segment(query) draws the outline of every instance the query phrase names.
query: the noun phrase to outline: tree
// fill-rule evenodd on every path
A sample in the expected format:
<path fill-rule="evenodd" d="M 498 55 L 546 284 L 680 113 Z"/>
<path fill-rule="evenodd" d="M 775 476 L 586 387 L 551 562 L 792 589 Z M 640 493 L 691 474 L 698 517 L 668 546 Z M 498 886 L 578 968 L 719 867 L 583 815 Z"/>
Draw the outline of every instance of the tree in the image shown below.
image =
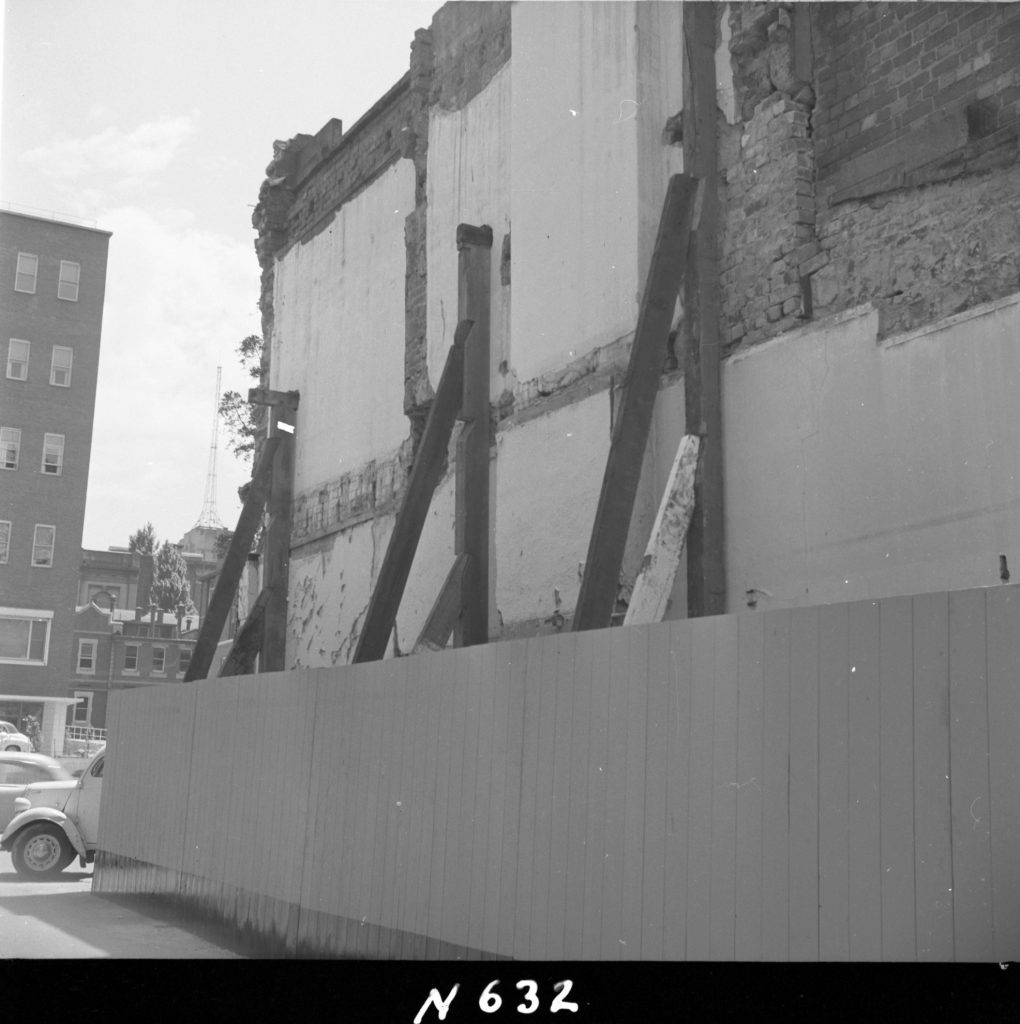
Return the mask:
<path fill-rule="evenodd" d="M 229 389 L 221 397 L 218 411 L 230 435 L 229 449 L 239 456 L 251 460 L 260 426 L 257 409 L 248 403 L 247 396 Z M 250 335 L 241 341 L 237 349 L 242 365 L 254 381 L 261 381 L 265 368 L 263 364 L 264 339 L 257 335 Z"/>
<path fill-rule="evenodd" d="M 158 544 L 153 526 L 151 522 L 147 522 L 144 527 L 137 530 L 130 536 L 128 544 L 129 551 L 144 554 L 153 554 L 157 548 Z"/>
<path fill-rule="evenodd" d="M 155 602 L 159 608 L 165 611 L 175 612 L 179 604 L 183 604 L 187 607 L 190 603 L 190 590 L 187 578 L 187 566 L 177 546 L 171 545 L 169 541 L 164 541 L 156 554 L 154 569 L 154 575 L 151 592 L 151 600 Z"/>

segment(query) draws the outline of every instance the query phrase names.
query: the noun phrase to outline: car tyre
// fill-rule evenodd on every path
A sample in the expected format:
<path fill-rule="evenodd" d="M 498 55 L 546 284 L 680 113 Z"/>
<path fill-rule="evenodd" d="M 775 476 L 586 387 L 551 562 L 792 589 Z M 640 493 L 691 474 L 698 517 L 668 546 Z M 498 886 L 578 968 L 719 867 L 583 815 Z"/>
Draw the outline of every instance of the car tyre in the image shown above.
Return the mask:
<path fill-rule="evenodd" d="M 29 825 L 19 833 L 11 849 L 13 865 L 17 873 L 23 877 L 37 879 L 50 878 L 60 874 L 74 858 L 75 852 L 65 833 L 59 826 L 46 822 Z"/>
<path fill-rule="evenodd" d="M 11 744 L 4 748 L 6 752 L 7 751 L 20 751 L 20 746 L 16 744 Z"/>

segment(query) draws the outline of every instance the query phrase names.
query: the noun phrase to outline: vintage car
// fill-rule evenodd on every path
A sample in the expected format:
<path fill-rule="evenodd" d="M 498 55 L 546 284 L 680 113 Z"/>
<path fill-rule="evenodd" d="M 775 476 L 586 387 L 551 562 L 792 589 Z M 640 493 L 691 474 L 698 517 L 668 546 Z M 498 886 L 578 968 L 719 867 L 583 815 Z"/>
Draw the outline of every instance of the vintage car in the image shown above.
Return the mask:
<path fill-rule="evenodd" d="M 26 789 L 33 784 L 46 781 L 69 781 L 72 777 L 65 767 L 53 758 L 40 754 L 15 751 L 0 751 L 0 832 L 15 814 L 15 800 L 24 795 Z"/>
<path fill-rule="evenodd" d="M 53 877 L 65 869 L 77 855 L 81 866 L 93 861 L 96 849 L 105 749 L 93 758 L 79 779 L 40 782 L 27 786 L 23 795 L 15 799 L 16 813 L 0 835 L 0 848 L 11 853 L 15 870 L 24 877 L 39 879 Z"/>
<path fill-rule="evenodd" d="M 30 738 L 17 730 L 13 724 L 5 721 L 0 721 L 0 751 L 20 751 L 29 752 L 33 750 L 33 745 Z"/>

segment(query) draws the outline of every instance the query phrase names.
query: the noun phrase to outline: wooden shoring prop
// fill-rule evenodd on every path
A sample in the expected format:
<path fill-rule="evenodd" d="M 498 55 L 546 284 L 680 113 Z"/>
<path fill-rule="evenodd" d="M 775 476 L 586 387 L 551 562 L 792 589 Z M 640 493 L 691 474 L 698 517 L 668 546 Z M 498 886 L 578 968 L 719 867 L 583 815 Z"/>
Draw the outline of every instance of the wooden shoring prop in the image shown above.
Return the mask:
<path fill-rule="evenodd" d="M 474 320 L 475 328 L 465 349 L 461 416 L 465 426 L 458 440 L 456 468 L 455 531 L 455 555 L 470 555 L 463 574 L 463 609 L 454 627 L 455 645 L 459 647 L 486 643 L 488 639 L 489 609 L 490 318 L 490 285 L 492 231 L 490 227 L 459 224 L 456 233 L 458 256 L 458 318 Z"/>
<path fill-rule="evenodd" d="M 263 634 L 264 617 L 269 598 L 269 591 L 264 588 L 259 594 L 241 628 L 234 639 L 234 643 L 219 669 L 218 676 L 223 677 L 250 674 L 255 671 L 255 660 L 260 650 Z"/>
<path fill-rule="evenodd" d="M 694 221 L 699 183 L 688 175 L 676 174 L 670 179 L 652 256 L 611 443 L 573 621 L 573 631 L 609 627 L 613 613 L 626 541 L 666 353 L 669 333 L 679 291 L 682 284 L 691 229 Z"/>
<path fill-rule="evenodd" d="M 662 621 L 684 549 L 687 534 L 695 504 L 695 489 L 700 443 L 698 436 L 685 435 L 680 442 L 667 484 L 633 589 L 623 625 L 645 624 Z"/>
<path fill-rule="evenodd" d="M 423 627 L 412 653 L 441 650 L 445 648 L 450 637 L 463 610 L 463 579 L 470 562 L 470 556 L 463 554 L 457 556 Z"/>
<path fill-rule="evenodd" d="M 472 320 L 463 320 L 458 324 L 428 416 L 377 580 L 371 596 L 365 620 L 352 661 L 356 663 L 382 659 L 385 655 L 386 646 L 393 627 L 434 491 L 439 481 L 453 426 L 461 406 L 465 347 L 474 326 Z"/>
<path fill-rule="evenodd" d="M 192 659 L 184 677 L 186 682 L 206 678 L 239 583 L 244 566 L 262 516 L 264 507 L 269 494 L 273 464 L 281 440 L 279 436 L 271 436 L 266 442 L 249 486 L 249 490 L 200 629 Z"/>

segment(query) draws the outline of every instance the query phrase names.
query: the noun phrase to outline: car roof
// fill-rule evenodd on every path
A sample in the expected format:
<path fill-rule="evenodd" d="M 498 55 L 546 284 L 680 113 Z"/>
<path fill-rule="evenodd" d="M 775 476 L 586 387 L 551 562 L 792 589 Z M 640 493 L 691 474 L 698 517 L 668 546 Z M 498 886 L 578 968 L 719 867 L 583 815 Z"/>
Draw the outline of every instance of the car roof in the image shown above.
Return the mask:
<path fill-rule="evenodd" d="M 0 763 L 11 761 L 26 762 L 51 765 L 55 764 L 60 766 L 60 762 L 50 756 L 31 752 L 5 751 L 0 751 Z"/>

